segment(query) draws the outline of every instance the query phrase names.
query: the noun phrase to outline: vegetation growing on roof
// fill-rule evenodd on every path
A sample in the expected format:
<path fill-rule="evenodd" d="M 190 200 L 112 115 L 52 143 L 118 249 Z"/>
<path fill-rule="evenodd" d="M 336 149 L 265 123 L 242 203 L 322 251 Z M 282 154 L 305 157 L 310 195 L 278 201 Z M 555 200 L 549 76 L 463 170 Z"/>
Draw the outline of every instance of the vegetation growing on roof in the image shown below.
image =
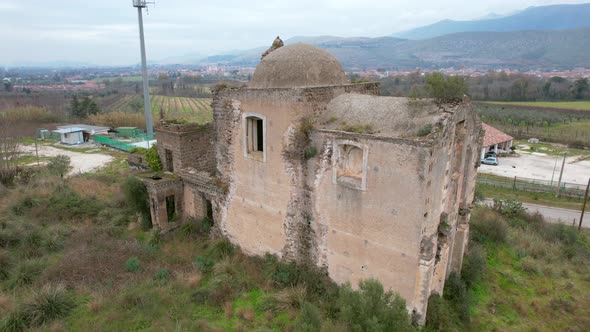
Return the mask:
<path fill-rule="evenodd" d="M 468 89 L 464 78 L 460 76 L 445 76 L 439 72 L 433 72 L 435 73 L 425 75 L 425 80 L 426 84 L 425 87 L 430 97 L 435 99 L 436 102 L 443 103 L 452 103 L 461 102 Z"/>

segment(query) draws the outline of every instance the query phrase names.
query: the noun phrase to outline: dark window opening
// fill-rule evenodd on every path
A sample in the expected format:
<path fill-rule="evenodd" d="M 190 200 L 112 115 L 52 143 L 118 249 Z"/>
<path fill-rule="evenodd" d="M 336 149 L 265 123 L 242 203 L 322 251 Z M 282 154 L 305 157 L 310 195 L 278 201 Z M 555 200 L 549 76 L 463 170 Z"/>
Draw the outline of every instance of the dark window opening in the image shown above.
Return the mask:
<path fill-rule="evenodd" d="M 262 119 L 255 117 L 248 117 L 246 120 L 246 145 L 247 153 L 255 153 L 264 151 L 264 123 Z"/>
<path fill-rule="evenodd" d="M 171 150 L 166 149 L 165 151 L 166 165 L 166 170 L 170 172 L 173 172 L 174 170 L 173 159 L 173 155 Z"/>
<path fill-rule="evenodd" d="M 206 214 L 208 219 L 212 222 L 213 222 L 213 208 L 212 204 L 210 200 L 206 200 Z"/>
<path fill-rule="evenodd" d="M 257 138 L 257 151 L 264 151 L 263 138 L 263 120 L 259 119 L 257 121 L 256 119 Z"/>
<path fill-rule="evenodd" d="M 168 222 L 175 222 L 176 216 L 176 210 L 175 197 L 176 196 L 172 195 L 166 197 L 166 209 L 168 220 Z"/>

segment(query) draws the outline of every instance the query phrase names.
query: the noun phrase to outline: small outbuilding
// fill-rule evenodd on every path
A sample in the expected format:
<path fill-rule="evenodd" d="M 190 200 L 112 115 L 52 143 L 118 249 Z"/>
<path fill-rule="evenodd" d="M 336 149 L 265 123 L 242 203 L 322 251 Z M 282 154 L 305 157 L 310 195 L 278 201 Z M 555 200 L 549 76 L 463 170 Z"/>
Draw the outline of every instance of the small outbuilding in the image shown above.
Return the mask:
<path fill-rule="evenodd" d="M 483 143 L 483 147 L 481 153 L 481 159 L 483 159 L 486 153 L 492 151 L 497 154 L 499 150 L 508 151 L 512 146 L 513 140 L 515 138 L 487 124 L 482 123 L 482 128 L 485 133 Z"/>
<path fill-rule="evenodd" d="M 58 130 L 75 129 L 80 129 L 84 132 L 82 134 L 83 138 L 81 142 L 88 142 L 93 135 L 101 135 L 108 136 L 111 128 L 107 127 L 87 125 L 83 124 L 72 124 L 74 125 L 69 125 L 57 126 Z M 63 144 L 63 139 L 62 142 Z"/>
<path fill-rule="evenodd" d="M 60 143 L 70 145 L 82 144 L 84 141 L 84 129 L 75 127 L 70 128 L 65 128 L 52 131 L 60 135 Z"/>

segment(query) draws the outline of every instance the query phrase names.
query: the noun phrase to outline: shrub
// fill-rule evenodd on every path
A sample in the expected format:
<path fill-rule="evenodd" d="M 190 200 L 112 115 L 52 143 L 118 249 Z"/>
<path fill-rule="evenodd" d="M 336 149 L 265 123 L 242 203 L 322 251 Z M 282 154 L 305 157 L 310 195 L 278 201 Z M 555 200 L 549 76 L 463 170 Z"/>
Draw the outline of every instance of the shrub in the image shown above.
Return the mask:
<path fill-rule="evenodd" d="M 210 294 L 209 290 L 204 288 L 200 288 L 198 289 L 192 293 L 191 298 L 196 304 L 201 305 L 207 304 L 209 298 L 209 294 Z"/>
<path fill-rule="evenodd" d="M 160 158 L 157 150 L 157 146 L 158 145 L 154 144 L 147 151 L 145 155 L 146 155 L 146 162 L 152 171 L 157 172 L 162 171 L 162 166 Z"/>
<path fill-rule="evenodd" d="M 451 309 L 447 301 L 437 294 L 434 294 L 429 297 L 425 326 L 427 330 L 438 331 L 459 331 L 461 330 L 457 323 L 456 314 Z"/>
<path fill-rule="evenodd" d="M 99 214 L 104 206 L 102 202 L 92 197 L 88 198 L 84 198 L 67 186 L 61 186 L 56 188 L 53 193 L 47 204 L 47 208 L 43 217 L 48 218 L 54 218 L 58 220 L 68 220 L 81 219 L 87 217 L 92 218 Z"/>
<path fill-rule="evenodd" d="M 16 287 L 21 286 L 32 284 L 35 279 L 41 274 L 45 267 L 45 263 L 37 259 L 32 259 L 19 262 L 12 270 L 10 274 L 9 283 L 12 287 Z"/>
<path fill-rule="evenodd" d="M 40 326 L 53 320 L 65 317 L 74 309 L 75 303 L 72 297 L 68 295 L 64 287 L 62 286 L 47 286 L 35 293 L 31 302 L 25 303 L 22 307 L 22 311 L 29 326 Z"/>
<path fill-rule="evenodd" d="M 236 250 L 235 246 L 230 242 L 226 239 L 221 239 L 213 242 L 213 243 L 206 251 L 205 256 L 215 260 L 219 260 L 227 256 L 233 256 Z"/>
<path fill-rule="evenodd" d="M 161 285 L 165 285 L 167 284 L 169 280 L 170 272 L 168 269 L 162 268 L 155 273 L 154 278 L 154 282 L 155 280 L 157 284 Z"/>
<path fill-rule="evenodd" d="M 211 272 L 212 269 L 216 262 L 212 259 L 204 256 L 200 256 L 195 259 L 195 265 L 199 271 L 206 274 L 207 273 Z"/>
<path fill-rule="evenodd" d="M 322 323 L 322 319 L 321 314 L 319 309 L 312 304 L 305 301 L 301 306 L 301 310 L 297 318 L 294 323 L 294 332 L 313 332 L 320 331 Z"/>
<path fill-rule="evenodd" d="M 486 209 L 478 209 L 473 215 L 471 219 L 471 235 L 473 240 L 482 243 L 488 241 L 498 243 L 505 243 L 507 239 L 508 225 L 502 216 L 492 210 Z"/>
<path fill-rule="evenodd" d="M 58 155 L 53 157 L 48 161 L 47 168 L 49 172 L 54 175 L 59 175 L 62 179 L 66 173 L 71 169 L 71 161 L 69 156 L 63 155 Z"/>
<path fill-rule="evenodd" d="M 213 225 L 212 220 L 206 217 L 201 220 L 202 221 L 197 221 L 193 219 L 189 219 L 186 223 L 182 225 L 179 231 L 182 234 L 186 237 L 204 236 L 208 235 Z"/>
<path fill-rule="evenodd" d="M 482 248 L 478 245 L 475 244 L 470 246 L 464 260 L 462 268 L 461 275 L 466 284 L 467 288 L 471 287 L 479 281 L 484 271 L 486 266 L 486 262 L 485 253 Z"/>
<path fill-rule="evenodd" d="M 465 282 L 454 272 L 452 272 L 447 279 L 445 286 L 444 293 L 444 298 L 449 302 L 461 321 L 468 323 L 470 318 L 469 314 L 469 310 L 470 306 L 469 299 L 467 293 L 467 288 Z"/>
<path fill-rule="evenodd" d="M 312 159 L 313 158 L 317 155 L 318 151 L 318 149 L 314 146 L 308 146 L 304 151 L 304 156 L 306 160 Z"/>
<path fill-rule="evenodd" d="M 510 217 L 522 216 L 526 209 L 521 202 L 514 200 L 510 199 L 504 201 L 494 199 L 494 205 L 495 209 L 499 211 L 503 215 Z"/>
<path fill-rule="evenodd" d="M 134 273 L 139 271 L 141 267 L 140 261 L 138 257 L 130 257 L 125 263 L 125 268 L 127 272 L 129 272 Z"/>
<path fill-rule="evenodd" d="M 338 320 L 344 323 L 354 331 L 413 331 L 406 308 L 405 301 L 398 295 L 391 292 L 384 292 L 383 287 L 379 281 L 372 279 L 359 282 L 359 291 L 353 291 L 349 284 L 341 288 L 337 302 L 339 310 Z"/>
<path fill-rule="evenodd" d="M 15 204 L 11 206 L 11 210 L 14 215 L 20 216 L 24 215 L 27 211 L 36 206 L 40 203 L 39 202 L 31 197 L 32 196 L 25 196 Z"/>
<path fill-rule="evenodd" d="M 299 270 L 295 262 L 286 262 L 288 263 L 281 262 L 277 262 L 274 269 L 271 273 L 271 278 L 274 284 L 278 287 L 282 288 L 296 285 L 298 281 L 299 275 Z"/>
<path fill-rule="evenodd" d="M 5 332 L 18 332 L 26 330 L 28 324 L 27 319 L 23 312 L 19 310 L 14 310 L 5 317 L 0 321 L 0 331 Z"/>
<path fill-rule="evenodd" d="M 428 124 L 419 129 L 416 135 L 420 137 L 425 136 L 426 136 L 431 133 L 431 132 L 433 128 L 432 124 Z"/>
<path fill-rule="evenodd" d="M 132 212 L 135 212 L 140 214 L 142 218 L 142 229 L 145 230 L 150 229 L 152 225 L 151 222 L 151 215 L 149 203 L 149 196 L 145 184 L 143 183 L 135 177 L 128 177 L 122 186 L 126 201 L 128 205 Z"/>

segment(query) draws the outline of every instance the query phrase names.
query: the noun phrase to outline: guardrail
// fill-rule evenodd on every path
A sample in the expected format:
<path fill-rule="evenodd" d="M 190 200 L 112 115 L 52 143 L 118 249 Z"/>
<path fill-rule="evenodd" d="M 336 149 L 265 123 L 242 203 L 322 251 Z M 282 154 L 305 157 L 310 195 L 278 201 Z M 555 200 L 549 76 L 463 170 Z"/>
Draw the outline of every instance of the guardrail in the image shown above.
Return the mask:
<path fill-rule="evenodd" d="M 94 141 L 100 143 L 104 145 L 128 152 L 133 149 L 139 147 L 133 144 L 135 143 L 144 142 L 148 142 L 155 139 L 155 135 L 141 135 L 136 137 L 129 141 L 124 141 L 116 139 L 110 138 L 112 137 L 97 135 L 93 136 Z M 151 144 L 147 144 L 148 147 Z M 144 148 L 147 146 L 143 146 Z"/>
<path fill-rule="evenodd" d="M 550 193 L 557 193 L 557 181 L 550 181 L 537 179 L 517 177 L 511 178 L 506 178 L 479 173 L 477 179 L 477 183 L 499 187 L 531 192 Z M 560 185 L 560 195 L 568 197 L 578 198 L 582 199 L 585 193 L 586 185 L 562 182 Z"/>

